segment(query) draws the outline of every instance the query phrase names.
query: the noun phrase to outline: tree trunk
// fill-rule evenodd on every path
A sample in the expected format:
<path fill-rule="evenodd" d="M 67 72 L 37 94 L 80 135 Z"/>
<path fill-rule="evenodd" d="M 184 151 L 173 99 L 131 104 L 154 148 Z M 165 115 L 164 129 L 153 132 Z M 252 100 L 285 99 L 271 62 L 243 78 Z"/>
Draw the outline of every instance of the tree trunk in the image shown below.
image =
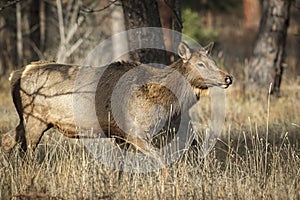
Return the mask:
<path fill-rule="evenodd" d="M 39 27 L 40 25 L 39 30 L 40 30 L 39 34 L 40 38 L 39 44 L 40 43 L 39 47 L 41 52 L 43 52 L 45 49 L 45 42 L 46 26 L 46 6 L 44 1 L 40 1 L 39 14 Z"/>
<path fill-rule="evenodd" d="M 165 51 L 156 49 L 148 49 L 144 47 L 151 45 L 151 46 L 158 47 L 165 49 L 163 39 L 163 31 L 150 31 L 145 27 L 161 27 L 158 8 L 157 1 L 151 0 L 147 1 L 133 0 L 121 0 L 123 9 L 125 22 L 125 26 L 127 30 L 144 27 L 143 31 L 137 31 L 128 33 L 128 44 L 129 50 L 134 50 L 130 52 L 130 57 L 132 60 L 139 61 L 142 63 L 154 63 L 167 64 L 167 56 Z"/>
<path fill-rule="evenodd" d="M 16 60 L 16 50 L 15 46 L 16 36 L 15 31 L 11 25 L 12 24 L 8 24 L 6 19 L 5 18 L 5 17 L 0 16 L 0 49 L 3 51 L 0 51 L 0 78 L 8 73 L 12 71 L 17 64 Z"/>
<path fill-rule="evenodd" d="M 17 53 L 17 32 L 16 28 L 17 23 L 16 17 L 17 18 L 16 10 L 17 12 L 16 5 L 17 2 L 11 2 L 8 7 L 4 6 L 9 4 L 7 4 L 3 1 L 4 2 L 0 2 L 0 11 L 1 9 L 0 16 L 0 79 L 4 76 L 8 76 L 9 73 L 16 68 L 18 60 Z M 4 78 L 7 79 L 7 77 Z"/>
<path fill-rule="evenodd" d="M 29 16 L 30 22 L 30 44 L 31 48 L 30 48 L 32 56 L 31 55 L 31 60 L 39 60 L 40 44 L 40 11 L 39 13 L 40 5 L 40 1 L 32 0 L 30 4 Z"/>
<path fill-rule="evenodd" d="M 17 37 L 17 62 L 18 66 L 22 66 L 23 64 L 23 45 L 22 28 L 22 20 L 21 7 L 21 3 L 19 2 L 17 3 L 16 4 L 16 19 L 17 27 L 16 25 Z"/>
<path fill-rule="evenodd" d="M 251 85 L 257 85 L 258 87 L 267 86 L 272 82 L 272 88 L 271 93 L 274 94 L 279 95 L 279 92 L 283 70 L 285 49 L 287 29 L 289 24 L 290 9 L 291 1 L 289 0 L 264 0 L 262 3 L 262 16 L 259 29 L 258 35 L 255 43 L 252 57 L 250 59 L 249 66 L 249 70 L 250 80 L 252 81 Z"/>
<path fill-rule="evenodd" d="M 118 58 L 123 52 L 127 52 L 128 51 L 127 36 L 125 35 L 123 35 L 119 37 L 112 37 L 112 43 L 114 58 L 117 58 L 121 60 L 128 60 L 128 55 L 124 55 L 120 58 Z M 115 6 L 113 9 L 112 13 L 111 28 L 112 33 L 115 34 L 121 32 L 125 29 L 124 19 L 123 12 L 122 8 L 119 6 Z"/>
<path fill-rule="evenodd" d="M 174 31 L 176 31 L 180 33 L 182 33 L 183 26 L 182 22 L 181 11 L 181 0 L 175 0 L 175 9 L 174 7 L 175 12 L 173 14 L 174 27 Z M 176 50 L 178 47 L 178 46 L 182 39 L 181 36 L 181 34 L 175 34 L 173 38 L 173 46 Z M 174 59 L 175 60 L 177 60 L 179 57 L 176 53 Z"/>

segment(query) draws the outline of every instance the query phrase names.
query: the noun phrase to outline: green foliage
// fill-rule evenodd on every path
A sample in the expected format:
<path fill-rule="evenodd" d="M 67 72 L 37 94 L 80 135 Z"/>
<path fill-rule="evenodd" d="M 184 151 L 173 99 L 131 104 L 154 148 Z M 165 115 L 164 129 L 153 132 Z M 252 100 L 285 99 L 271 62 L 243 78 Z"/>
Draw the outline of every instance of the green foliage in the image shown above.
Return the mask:
<path fill-rule="evenodd" d="M 216 31 L 206 28 L 201 25 L 201 22 L 199 14 L 195 11 L 194 11 L 190 8 L 184 8 L 182 14 L 183 24 L 183 28 L 182 32 L 195 40 L 201 44 L 205 44 L 209 42 L 207 41 L 216 41 L 218 36 L 218 34 Z"/>

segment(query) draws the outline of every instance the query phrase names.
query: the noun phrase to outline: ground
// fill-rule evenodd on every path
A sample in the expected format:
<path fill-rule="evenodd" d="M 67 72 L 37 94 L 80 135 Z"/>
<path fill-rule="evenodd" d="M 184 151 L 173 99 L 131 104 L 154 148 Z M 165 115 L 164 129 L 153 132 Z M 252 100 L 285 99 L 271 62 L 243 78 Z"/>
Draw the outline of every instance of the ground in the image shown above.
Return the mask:
<path fill-rule="evenodd" d="M 15 150 L 8 160 L 0 149 L 0 199 L 10 198 L 23 199 L 117 199 L 225 199 L 300 199 L 300 103 L 300 88 L 299 80 L 288 80 L 285 76 L 280 99 L 268 95 L 268 86 L 260 91 L 243 88 L 242 79 L 236 75 L 235 84 L 226 90 L 226 119 L 223 131 L 212 151 L 204 159 L 199 154 L 200 146 L 195 145 L 185 152 L 181 158 L 167 169 L 146 173 L 121 173 L 102 164 L 86 150 L 78 139 L 68 139 L 52 130 L 48 131 L 44 136 L 37 150 L 31 155 L 22 156 Z M 17 125 L 18 119 L 10 97 L 8 79 L 2 79 L 0 85 L 0 134 L 4 133 Z M 204 114 L 209 113 L 208 99 L 203 99 L 201 106 Z"/>

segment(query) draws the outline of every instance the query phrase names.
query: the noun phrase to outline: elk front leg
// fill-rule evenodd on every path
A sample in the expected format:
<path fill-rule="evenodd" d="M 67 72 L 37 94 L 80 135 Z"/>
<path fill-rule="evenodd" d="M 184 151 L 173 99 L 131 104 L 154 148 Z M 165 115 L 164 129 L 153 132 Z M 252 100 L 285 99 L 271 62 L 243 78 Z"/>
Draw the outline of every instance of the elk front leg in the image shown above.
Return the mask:
<path fill-rule="evenodd" d="M 135 148 L 147 156 L 157 161 L 160 166 L 160 168 L 165 168 L 166 166 L 163 160 L 163 159 L 158 151 L 158 149 L 156 148 L 145 139 L 143 139 L 137 136 L 133 135 L 128 135 L 126 138 L 127 142 L 128 142 L 133 145 L 134 145 Z"/>

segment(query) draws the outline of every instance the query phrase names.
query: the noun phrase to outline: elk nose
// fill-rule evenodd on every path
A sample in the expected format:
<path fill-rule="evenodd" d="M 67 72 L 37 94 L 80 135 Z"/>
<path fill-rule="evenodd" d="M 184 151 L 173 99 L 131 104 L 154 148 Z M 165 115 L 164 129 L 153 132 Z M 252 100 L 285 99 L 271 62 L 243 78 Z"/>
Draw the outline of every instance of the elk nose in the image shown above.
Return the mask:
<path fill-rule="evenodd" d="M 233 81 L 231 76 L 226 76 L 225 80 L 226 84 L 231 85 Z"/>

